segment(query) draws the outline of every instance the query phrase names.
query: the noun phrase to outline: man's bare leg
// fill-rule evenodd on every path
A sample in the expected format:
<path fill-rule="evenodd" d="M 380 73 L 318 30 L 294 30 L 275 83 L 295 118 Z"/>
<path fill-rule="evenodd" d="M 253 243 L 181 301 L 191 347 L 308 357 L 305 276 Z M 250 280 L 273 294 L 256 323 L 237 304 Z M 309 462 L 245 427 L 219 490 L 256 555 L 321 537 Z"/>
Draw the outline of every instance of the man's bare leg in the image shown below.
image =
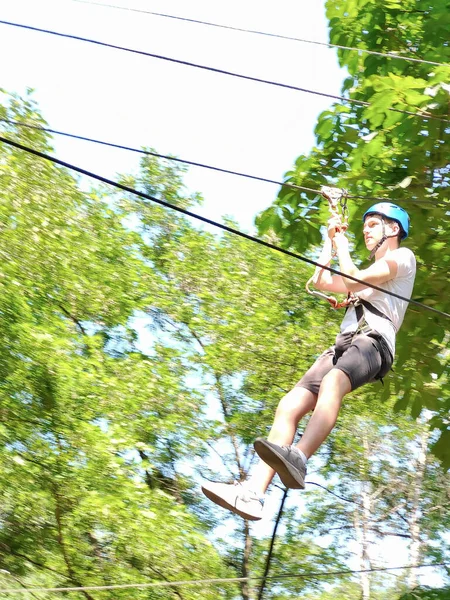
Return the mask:
<path fill-rule="evenodd" d="M 283 445 L 292 444 L 300 419 L 315 408 L 317 396 L 305 388 L 295 387 L 283 397 L 278 406 L 270 433 L 268 437 L 269 441 L 279 445 Z M 274 470 L 261 460 L 255 468 L 252 476 L 248 483 L 249 488 L 262 496 L 266 491 L 275 474 Z"/>
<path fill-rule="evenodd" d="M 351 391 L 351 384 L 347 375 L 342 371 L 335 368 L 330 371 L 324 378 L 321 384 L 317 401 L 313 414 L 297 446 L 308 458 L 314 454 L 328 436 L 335 425 L 344 396 Z"/>

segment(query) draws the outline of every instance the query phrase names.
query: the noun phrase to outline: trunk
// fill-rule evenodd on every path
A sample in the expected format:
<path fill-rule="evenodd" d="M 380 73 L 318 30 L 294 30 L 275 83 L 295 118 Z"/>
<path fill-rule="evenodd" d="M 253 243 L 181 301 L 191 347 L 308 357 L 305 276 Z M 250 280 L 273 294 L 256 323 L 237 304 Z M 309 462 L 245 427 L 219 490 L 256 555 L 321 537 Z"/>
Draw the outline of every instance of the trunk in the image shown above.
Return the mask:
<path fill-rule="evenodd" d="M 370 573 L 362 572 L 370 567 L 368 549 L 369 542 L 368 538 L 370 511 L 370 496 L 366 488 L 367 484 L 363 482 L 361 492 L 362 507 L 354 511 L 354 525 L 358 547 L 358 567 L 361 571 L 360 575 L 361 597 L 362 600 L 370 600 Z"/>
<path fill-rule="evenodd" d="M 232 429 L 229 425 L 228 418 L 229 420 L 229 408 L 227 404 L 220 377 L 217 373 L 214 373 L 217 394 L 218 394 L 224 418 L 228 435 L 229 435 L 234 450 L 236 463 L 239 471 L 240 481 L 244 480 L 246 474 L 243 469 L 240 458 L 239 445 L 238 440 Z M 202 349 L 203 350 L 205 349 L 204 345 L 199 335 L 190 327 L 188 323 L 185 323 L 194 338 Z"/>
<path fill-rule="evenodd" d="M 371 593 L 370 588 L 370 573 L 364 571 L 370 567 L 369 550 L 369 536 L 372 508 L 371 493 L 370 484 L 367 480 L 367 466 L 369 462 L 371 450 L 369 442 L 365 433 L 363 433 L 363 440 L 364 456 L 360 466 L 361 485 L 360 496 L 360 507 L 355 510 L 354 517 L 354 524 L 357 542 L 358 542 L 358 554 L 360 574 L 361 600 L 370 600 Z"/>
<path fill-rule="evenodd" d="M 229 410 L 223 389 L 222 384 L 219 377 L 215 375 L 216 384 L 216 388 L 220 401 L 228 435 L 230 436 L 230 440 L 232 444 L 234 451 L 236 463 L 240 477 L 240 481 L 244 480 L 246 474 L 242 466 L 239 449 L 239 443 L 237 438 L 232 428 L 229 424 Z"/>
<path fill-rule="evenodd" d="M 250 533 L 249 521 L 244 521 L 244 551 L 242 565 L 242 577 L 249 577 L 249 562 L 251 551 L 252 543 L 252 539 Z M 241 585 L 241 591 L 243 600 L 251 600 L 249 581 L 244 581 Z"/>
<path fill-rule="evenodd" d="M 63 527 L 63 519 L 61 507 L 61 499 L 57 490 L 54 486 L 53 492 L 55 503 L 55 516 L 57 527 L 57 539 L 67 570 L 70 580 L 74 587 L 82 587 L 82 585 L 76 576 L 72 566 L 64 536 Z M 84 595 L 87 600 L 94 600 L 94 597 L 86 591 L 79 592 Z"/>
<path fill-rule="evenodd" d="M 421 434 L 419 454 L 415 465 L 416 471 L 412 483 L 413 487 L 412 492 L 412 500 L 411 515 L 409 523 L 409 530 L 411 538 L 409 549 L 410 559 L 409 561 L 411 565 L 416 565 L 420 564 L 422 549 L 420 518 L 420 509 L 422 486 L 426 468 L 426 462 L 428 443 L 430 433 L 428 427 L 425 426 Z M 408 585 L 411 590 L 418 585 L 418 576 L 417 569 L 410 569 L 408 577 Z"/>

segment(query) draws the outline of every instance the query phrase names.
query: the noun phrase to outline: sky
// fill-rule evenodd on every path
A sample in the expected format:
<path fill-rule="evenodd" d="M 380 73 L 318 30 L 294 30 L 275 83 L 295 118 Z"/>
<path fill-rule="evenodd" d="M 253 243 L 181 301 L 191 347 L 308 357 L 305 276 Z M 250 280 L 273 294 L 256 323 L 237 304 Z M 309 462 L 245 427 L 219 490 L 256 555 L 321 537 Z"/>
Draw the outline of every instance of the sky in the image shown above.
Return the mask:
<path fill-rule="evenodd" d="M 330 105 L 329 99 L 208 72 L 155 59 L 0 24 L 1 88 L 23 94 L 28 86 L 35 90 L 34 96 L 51 128 L 135 147 L 152 147 L 160 153 L 280 181 L 299 155 L 309 151 L 314 143 L 313 131 L 318 114 Z M 338 95 L 345 72 L 338 67 L 335 49 L 227 30 L 124 10 L 66 0 L 3 0 L 0 11 L 0 19 L 68 33 L 235 72 Z M 327 25 L 323 1 L 281 0 L 277 3 L 252 0 L 231 0 L 226 3 L 192 0 L 188 4 L 182 0 L 110 0 L 110 4 L 325 42 L 327 38 Z M 223 215 L 230 215 L 247 231 L 252 230 L 255 215 L 271 204 L 278 191 L 277 186 L 192 167 L 184 179 L 189 190 L 201 192 L 206 202 L 198 212 L 209 218 L 220 220 Z M 61 159 L 108 177 L 138 168 L 138 155 L 61 138 L 55 139 L 56 156 Z"/>

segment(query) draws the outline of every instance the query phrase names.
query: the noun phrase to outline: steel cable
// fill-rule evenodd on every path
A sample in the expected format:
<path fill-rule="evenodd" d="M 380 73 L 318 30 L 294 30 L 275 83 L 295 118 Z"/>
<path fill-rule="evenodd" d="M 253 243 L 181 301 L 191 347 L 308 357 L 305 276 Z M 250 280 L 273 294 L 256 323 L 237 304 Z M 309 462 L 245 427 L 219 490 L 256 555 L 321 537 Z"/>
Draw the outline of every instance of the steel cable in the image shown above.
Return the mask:
<path fill-rule="evenodd" d="M 92 178 L 129 193 L 145 199 L 215 227 L 284 254 L 292 257 L 314 266 L 325 270 L 381 292 L 422 308 L 446 318 L 450 318 L 450 314 L 434 308 L 413 299 L 405 297 L 375 285 L 366 282 L 328 266 L 319 263 L 311 259 L 275 245 L 218 222 L 172 204 L 168 202 L 109 179 L 31 148 L 7 138 L 0 136 L 0 142 L 11 146 Z"/>
<path fill-rule="evenodd" d="M 187 66 L 219 74 L 255 82 L 315 95 L 365 107 L 369 107 L 373 105 L 368 102 L 308 89 L 292 85 L 238 73 L 170 57 L 130 48 L 79 36 L 13 22 L 0 20 L 0 24 L 48 34 L 68 39 L 85 42 L 100 46 L 123 51 L 139 55 L 166 61 L 176 64 Z M 386 110 L 420 118 L 424 120 L 428 119 L 435 120 L 446 123 L 450 123 L 450 120 L 436 115 L 405 110 L 392 107 L 388 107 Z"/>
<path fill-rule="evenodd" d="M 316 189 L 263 177 L 223 168 L 198 162 L 192 161 L 158 153 L 148 150 L 137 148 L 97 139 L 79 135 L 61 131 L 39 125 L 35 125 L 18 121 L 12 119 L 0 118 L 0 122 L 31 129 L 38 130 L 72 139 L 93 143 L 109 147 L 155 157 L 170 161 L 215 171 L 218 172 L 276 185 L 310 193 L 317 195 L 321 195 L 321 191 Z M 348 199 L 357 199 L 371 201 L 381 201 L 379 202 L 392 201 L 387 197 L 369 197 L 347 194 Z M 447 203 L 421 199 L 413 202 L 418 205 L 427 204 L 435 206 L 445 206 Z"/>
<path fill-rule="evenodd" d="M 383 57 L 436 66 L 442 66 L 450 68 L 450 64 L 431 61 L 423 59 L 399 55 L 395 52 L 382 52 L 342 45 L 305 39 L 267 32 L 226 25 L 163 13 L 103 3 L 85 0 L 72 0 L 72 1 L 84 4 L 110 8 L 145 14 L 186 22 L 214 27 L 217 28 L 269 37 L 332 48 L 354 51 L 361 53 Z"/>

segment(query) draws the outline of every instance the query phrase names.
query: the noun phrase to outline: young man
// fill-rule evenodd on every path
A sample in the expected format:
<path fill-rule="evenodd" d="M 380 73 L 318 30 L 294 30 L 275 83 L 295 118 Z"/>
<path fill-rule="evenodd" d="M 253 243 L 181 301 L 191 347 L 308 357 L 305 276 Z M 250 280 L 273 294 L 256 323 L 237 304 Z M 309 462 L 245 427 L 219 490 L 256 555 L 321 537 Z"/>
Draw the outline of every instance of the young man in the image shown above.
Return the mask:
<path fill-rule="evenodd" d="M 344 396 L 359 387 L 382 377 L 390 370 L 395 350 L 395 335 L 402 323 L 407 306 L 407 302 L 317 267 L 314 276 L 314 285 L 320 290 L 335 293 L 350 293 L 356 297 L 356 303 L 350 306 L 346 312 L 335 345 L 324 352 L 296 385 L 280 402 L 268 440 L 256 439 L 254 446 L 261 460 L 249 481 L 232 484 L 204 482 L 201 490 L 209 499 L 249 520 L 259 520 L 262 516 L 265 493 L 276 472 L 287 488 L 305 489 L 306 462 L 318 449 L 334 427 Z M 375 262 L 366 269 L 358 269 L 351 259 L 347 240 L 338 217 L 330 218 L 328 225 L 328 232 L 319 262 L 328 266 L 331 262 L 333 246 L 337 254 L 341 272 L 400 295 L 409 298 L 412 292 L 416 268 L 414 255 L 408 248 L 399 248 L 401 240 L 407 237 L 409 229 L 409 217 L 405 210 L 393 203 L 385 202 L 373 205 L 363 216 L 365 245 L 375 257 Z M 313 413 L 298 444 L 292 445 L 300 418 L 312 411 Z"/>

